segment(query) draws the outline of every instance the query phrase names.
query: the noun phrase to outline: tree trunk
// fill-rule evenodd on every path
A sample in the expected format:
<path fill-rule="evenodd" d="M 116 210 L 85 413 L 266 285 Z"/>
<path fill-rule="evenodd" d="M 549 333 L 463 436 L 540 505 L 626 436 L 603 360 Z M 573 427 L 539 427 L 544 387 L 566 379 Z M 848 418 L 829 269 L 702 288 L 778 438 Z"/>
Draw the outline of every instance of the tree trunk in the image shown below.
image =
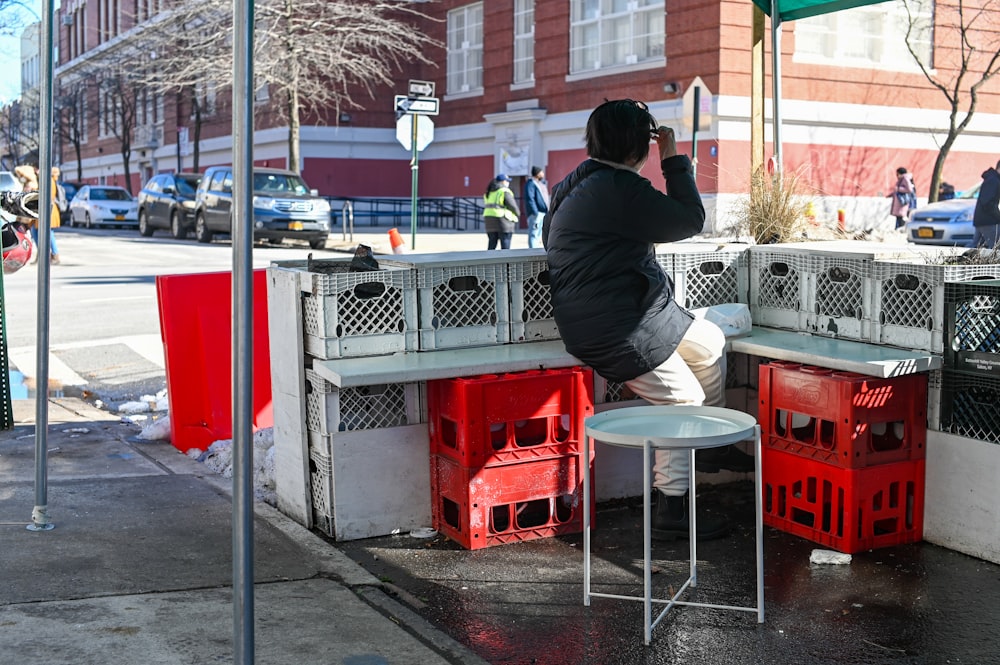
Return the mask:
<path fill-rule="evenodd" d="M 296 173 L 300 173 L 300 108 L 298 94 L 298 90 L 296 86 L 290 86 L 288 93 L 289 143 L 289 164 L 288 168 Z"/>

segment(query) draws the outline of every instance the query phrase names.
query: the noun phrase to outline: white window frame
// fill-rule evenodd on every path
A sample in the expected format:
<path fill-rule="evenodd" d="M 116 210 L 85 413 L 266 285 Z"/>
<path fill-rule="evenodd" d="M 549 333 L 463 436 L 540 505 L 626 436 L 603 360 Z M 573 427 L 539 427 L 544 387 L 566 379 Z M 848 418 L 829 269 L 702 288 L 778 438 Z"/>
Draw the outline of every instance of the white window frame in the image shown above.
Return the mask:
<path fill-rule="evenodd" d="M 446 96 L 459 96 L 483 94 L 483 55 L 484 51 L 483 38 L 484 31 L 483 18 L 483 1 L 450 10 L 447 15 L 447 55 Z"/>
<path fill-rule="evenodd" d="M 534 85 L 535 19 L 534 21 L 535 0 L 515 0 L 514 5 L 513 64 L 513 87 L 530 87 Z"/>
<path fill-rule="evenodd" d="M 895 1 L 853 8 L 795 21 L 795 49 L 793 59 L 796 63 L 828 65 L 897 71 L 919 71 L 919 66 L 907 49 L 905 38 L 908 21 L 906 3 L 910 6 L 921 32 L 911 39 L 916 51 L 928 68 L 933 68 L 933 34 L 934 0 L 895 0 Z"/>
<path fill-rule="evenodd" d="M 570 0 L 570 26 L 569 79 L 656 67 L 665 63 L 665 0 Z M 644 22 L 650 29 L 644 32 Z M 627 34 L 621 35 L 623 29 Z"/>

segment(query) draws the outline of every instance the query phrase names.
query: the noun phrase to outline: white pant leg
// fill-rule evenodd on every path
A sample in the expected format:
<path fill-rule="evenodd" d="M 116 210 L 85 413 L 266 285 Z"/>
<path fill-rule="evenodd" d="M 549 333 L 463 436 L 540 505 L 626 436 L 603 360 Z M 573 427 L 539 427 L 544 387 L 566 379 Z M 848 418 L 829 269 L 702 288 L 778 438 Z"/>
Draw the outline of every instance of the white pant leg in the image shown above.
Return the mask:
<path fill-rule="evenodd" d="M 636 394 L 655 405 L 676 404 L 723 406 L 725 402 L 723 361 L 724 357 L 725 337 L 720 328 L 711 322 L 699 319 L 692 323 L 677 349 L 663 364 L 624 384 Z M 687 492 L 690 474 L 688 451 L 674 451 L 661 449 L 654 452 L 653 485 L 666 495 L 679 496 Z"/>

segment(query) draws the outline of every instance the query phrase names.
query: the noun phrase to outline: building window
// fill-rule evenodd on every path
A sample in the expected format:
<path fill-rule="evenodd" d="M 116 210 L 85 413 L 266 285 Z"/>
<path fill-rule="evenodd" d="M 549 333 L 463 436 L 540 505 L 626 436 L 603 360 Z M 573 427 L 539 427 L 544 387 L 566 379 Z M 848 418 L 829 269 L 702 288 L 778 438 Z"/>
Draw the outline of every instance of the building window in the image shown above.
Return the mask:
<path fill-rule="evenodd" d="M 615 67 L 628 66 L 662 59 L 664 55 L 664 39 L 665 9 L 664 0 L 571 0 L 570 11 L 570 74 L 577 74 Z"/>
<path fill-rule="evenodd" d="M 514 45 L 513 84 L 525 84 L 534 82 L 534 0 L 515 0 L 514 7 Z"/>
<path fill-rule="evenodd" d="M 854 8 L 795 21 L 795 61 L 870 68 L 874 66 L 895 70 L 911 70 L 917 67 L 906 45 L 905 36 L 910 20 L 903 0 Z M 933 0 L 909 0 L 913 24 L 910 42 L 921 61 L 929 67 L 933 66 Z"/>
<path fill-rule="evenodd" d="M 447 94 L 455 94 L 482 91 L 483 47 L 483 2 L 479 2 L 449 11 L 447 17 Z"/>

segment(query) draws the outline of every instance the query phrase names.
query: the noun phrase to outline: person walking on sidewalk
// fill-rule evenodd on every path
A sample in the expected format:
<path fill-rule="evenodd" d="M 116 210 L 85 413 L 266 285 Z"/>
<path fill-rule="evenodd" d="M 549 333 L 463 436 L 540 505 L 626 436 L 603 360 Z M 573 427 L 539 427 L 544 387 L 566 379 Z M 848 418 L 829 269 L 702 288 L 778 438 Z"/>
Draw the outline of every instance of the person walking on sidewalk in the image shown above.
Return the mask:
<path fill-rule="evenodd" d="M 991 250 L 1000 246 L 1000 160 L 995 167 L 991 167 L 982 173 L 982 182 L 977 199 L 973 217 L 974 231 L 974 246 Z"/>
<path fill-rule="evenodd" d="M 484 213 L 484 221 L 488 239 L 488 250 L 497 249 L 498 242 L 500 249 L 510 249 L 511 241 L 516 224 L 520 215 L 520 211 L 510 186 L 510 181 L 507 175 L 501 173 L 491 180 L 484 195 L 485 208 Z"/>
<path fill-rule="evenodd" d="M 673 284 L 656 261 L 655 244 L 683 240 L 703 231 L 705 212 L 687 155 L 678 154 L 673 130 L 658 125 L 645 104 L 627 99 L 604 102 L 592 112 L 585 131 L 588 158 L 553 189 L 550 211 L 543 225 L 543 240 L 547 253 L 554 318 L 567 350 L 607 380 L 624 383 L 628 389 L 653 404 L 725 405 L 724 374 L 721 366 L 726 338 L 720 328 L 707 320 L 697 319 L 674 300 Z M 653 470 L 656 507 L 652 522 L 653 538 L 668 540 L 689 535 L 688 486 L 691 471 L 687 451 L 657 450 Z M 714 449 L 715 459 L 698 456 L 698 466 L 712 472 L 724 468 L 743 471 L 753 470 L 753 458 L 731 447 Z M 651 139 L 657 143 L 660 169 L 667 185 L 665 194 L 639 173 L 648 158 Z M 697 520 L 698 539 L 720 538 L 729 531 L 726 519 L 706 515 Z"/>
<path fill-rule="evenodd" d="M 531 177 L 526 184 L 524 197 L 527 214 L 528 238 L 528 248 L 537 248 L 542 247 L 542 229 L 544 218 L 549 209 L 550 197 L 544 171 L 541 167 L 533 166 L 531 170 Z"/>
<path fill-rule="evenodd" d="M 56 191 L 56 178 L 59 170 L 53 167 L 52 182 L 52 193 L 53 199 L 52 212 L 50 217 L 49 240 L 50 263 L 59 264 L 60 260 L 54 232 L 54 228 L 60 226 L 60 219 L 58 207 L 55 203 Z M 21 181 L 23 186 L 23 191 L 30 192 L 40 190 L 38 169 L 33 165 L 23 165 L 15 168 L 15 173 Z M 24 218 L 25 224 L 29 229 L 34 244 L 38 249 L 38 219 Z M 39 252 L 35 251 L 30 263 L 36 263 L 39 258 Z"/>
<path fill-rule="evenodd" d="M 912 176 L 905 167 L 900 167 L 896 170 L 897 180 L 892 195 L 890 214 L 895 217 L 895 230 L 899 231 L 904 229 L 908 217 L 915 206 L 916 198 L 915 193 L 916 191 Z"/>

